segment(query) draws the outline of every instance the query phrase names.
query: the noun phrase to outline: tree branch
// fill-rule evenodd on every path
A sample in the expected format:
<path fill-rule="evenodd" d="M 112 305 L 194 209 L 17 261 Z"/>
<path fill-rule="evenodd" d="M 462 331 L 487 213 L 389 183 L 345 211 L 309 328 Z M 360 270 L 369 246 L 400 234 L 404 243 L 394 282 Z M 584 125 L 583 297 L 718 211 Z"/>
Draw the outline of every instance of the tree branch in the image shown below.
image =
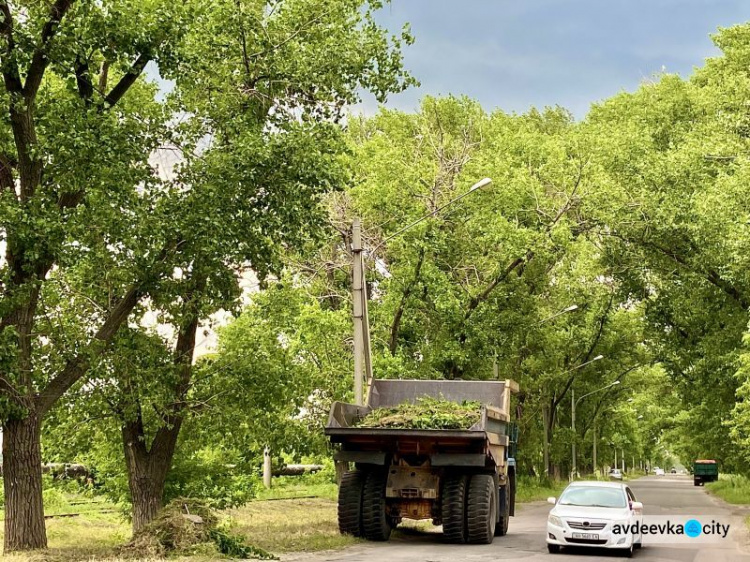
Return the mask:
<path fill-rule="evenodd" d="M 109 61 L 106 60 L 102 62 L 99 79 L 99 88 L 98 88 L 100 92 L 104 92 L 107 88 L 108 80 L 109 67 L 110 65 Z"/>
<path fill-rule="evenodd" d="M 654 242 L 643 239 L 639 240 L 634 240 L 613 232 L 610 236 L 620 239 L 625 243 L 638 245 L 643 248 L 653 250 L 673 261 L 687 271 L 701 277 L 722 291 L 730 297 L 744 309 L 750 308 L 750 300 L 736 287 L 721 277 L 718 272 L 710 268 L 703 270 L 695 267 L 675 251 L 665 248 Z"/>
<path fill-rule="evenodd" d="M 414 275 L 412 280 L 405 287 L 399 304 L 394 316 L 390 331 L 389 348 L 391 355 L 395 356 L 398 340 L 398 335 L 400 328 L 401 320 L 408 300 L 414 287 L 419 281 L 421 270 L 425 256 L 425 247 L 421 246 L 418 260 L 414 270 Z"/>
<path fill-rule="evenodd" d="M 72 4 L 73 0 L 56 0 L 50 8 L 49 17 L 42 30 L 41 43 L 35 50 L 29 67 L 23 92 L 28 100 L 32 100 L 36 95 L 41 84 L 46 69 L 49 63 L 48 52 L 49 44 L 56 34 L 63 18 L 70 8 Z"/>
<path fill-rule="evenodd" d="M 471 298 L 465 315 L 465 319 L 468 319 L 479 305 L 487 299 L 497 286 L 501 283 L 515 270 L 520 266 L 533 258 L 534 252 L 529 250 L 524 257 L 519 257 L 514 260 L 503 270 L 499 274 L 481 293 Z"/>
<path fill-rule="evenodd" d="M 8 156 L 0 153 L 0 191 L 6 190 L 15 193 L 15 181 L 13 172 L 17 163 Z"/>
<path fill-rule="evenodd" d="M 6 48 L 0 64 L 2 70 L 5 86 L 8 92 L 13 93 L 19 93 L 23 90 L 17 64 L 14 57 L 15 53 L 15 43 L 13 35 L 13 19 L 7 1 L 2 0 L 0 3 L 0 12 L 3 16 L 3 20 L 0 24 L 0 34 L 4 36 L 6 40 Z"/>
<path fill-rule="evenodd" d="M 94 92 L 94 88 L 91 80 L 88 62 L 81 58 L 81 54 L 77 54 L 74 66 L 74 68 L 79 95 L 87 107 L 91 105 Z"/>
<path fill-rule="evenodd" d="M 46 387 L 36 398 L 38 411 L 43 414 L 69 389 L 85 374 L 90 365 L 91 358 L 102 353 L 106 345 L 111 342 L 120 326 L 124 323 L 142 295 L 140 286 L 132 286 L 125 295 L 110 312 L 108 316 L 95 335 L 92 341 L 74 358 L 67 363 L 63 370 L 59 373 L 48 383 Z"/>
<path fill-rule="evenodd" d="M 132 65 L 128 71 L 119 81 L 105 97 L 105 101 L 111 107 L 117 104 L 141 75 L 146 66 L 151 60 L 151 56 L 146 54 L 141 54 Z"/>
<path fill-rule="evenodd" d="M 4 394 L 10 397 L 17 404 L 21 406 L 28 406 L 27 398 L 20 394 L 13 384 L 4 377 L 0 375 L 0 395 Z"/>
<path fill-rule="evenodd" d="M 612 293 L 607 307 L 599 319 L 597 332 L 591 343 L 587 349 L 586 353 L 579 357 L 578 362 L 584 363 L 588 362 L 603 334 L 605 324 L 612 307 L 614 298 L 614 293 Z M 578 373 L 577 367 L 576 370 L 573 370 L 564 387 L 560 395 L 553 400 L 554 407 L 556 407 L 562 400 L 570 389 Z"/>

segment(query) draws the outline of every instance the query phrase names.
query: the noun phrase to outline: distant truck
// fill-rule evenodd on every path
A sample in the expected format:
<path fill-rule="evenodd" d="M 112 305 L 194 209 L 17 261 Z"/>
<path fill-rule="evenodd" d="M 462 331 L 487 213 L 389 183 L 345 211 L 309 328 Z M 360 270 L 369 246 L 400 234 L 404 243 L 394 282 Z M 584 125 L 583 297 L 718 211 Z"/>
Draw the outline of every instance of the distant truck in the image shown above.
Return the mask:
<path fill-rule="evenodd" d="M 510 422 L 510 396 L 519 389 L 514 381 L 460 381 L 384 380 L 373 379 L 366 406 L 337 402 L 333 404 L 325 432 L 332 442 L 340 446 L 334 457 L 336 461 L 348 465 L 340 483 L 338 501 L 338 523 L 341 532 L 375 541 L 389 540 L 391 529 L 403 519 L 432 520 L 434 524 L 442 524 L 444 536 L 453 543 L 492 543 L 493 537 L 507 534 L 510 515 L 514 515 L 516 483 L 515 446 L 515 427 Z M 467 430 L 429 429 L 358 428 L 355 423 L 374 409 L 415 402 L 423 396 L 459 402 L 477 400 L 481 405 L 480 420 Z"/>
<path fill-rule="evenodd" d="M 700 486 L 707 482 L 712 482 L 718 480 L 718 463 L 714 460 L 699 459 L 694 462 L 693 467 L 693 472 L 694 486 Z"/>

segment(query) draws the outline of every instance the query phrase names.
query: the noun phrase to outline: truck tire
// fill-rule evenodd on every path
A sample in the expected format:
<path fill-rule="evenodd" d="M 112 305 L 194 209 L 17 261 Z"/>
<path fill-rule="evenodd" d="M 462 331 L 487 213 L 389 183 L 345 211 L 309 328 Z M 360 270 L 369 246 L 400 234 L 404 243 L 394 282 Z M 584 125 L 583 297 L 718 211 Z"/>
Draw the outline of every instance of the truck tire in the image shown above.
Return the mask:
<path fill-rule="evenodd" d="M 491 544 L 494 538 L 497 514 L 497 495 L 495 481 L 491 475 L 479 474 L 471 476 L 467 497 L 467 536 L 468 542 L 478 544 Z"/>
<path fill-rule="evenodd" d="M 497 510 L 500 511 L 498 520 L 495 526 L 495 536 L 505 536 L 507 533 L 509 525 L 510 513 L 510 503 L 512 500 L 512 491 L 509 489 L 511 484 L 507 484 L 499 489 L 499 500 Z"/>
<path fill-rule="evenodd" d="M 367 473 L 364 484 L 362 500 L 362 524 L 363 534 L 366 539 L 373 541 L 387 541 L 391 533 L 391 524 L 386 511 L 386 500 L 385 495 L 387 480 L 387 472 L 380 470 L 374 470 Z"/>
<path fill-rule="evenodd" d="M 453 543 L 465 543 L 467 539 L 466 514 L 466 495 L 468 484 L 468 476 L 461 474 L 448 474 L 445 478 L 445 482 L 443 487 L 441 511 L 443 524 L 443 534 L 446 540 Z"/>
<path fill-rule="evenodd" d="M 344 472 L 339 486 L 338 499 L 338 521 L 339 529 L 341 534 L 348 534 L 358 537 L 363 536 L 362 529 L 362 497 L 365 479 L 366 474 L 362 471 L 358 470 Z"/>

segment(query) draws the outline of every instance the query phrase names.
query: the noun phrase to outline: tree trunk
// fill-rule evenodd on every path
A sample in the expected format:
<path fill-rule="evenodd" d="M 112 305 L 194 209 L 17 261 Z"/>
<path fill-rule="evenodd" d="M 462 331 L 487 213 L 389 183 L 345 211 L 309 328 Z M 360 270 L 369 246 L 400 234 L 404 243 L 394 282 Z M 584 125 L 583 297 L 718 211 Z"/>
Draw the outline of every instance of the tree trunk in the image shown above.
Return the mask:
<path fill-rule="evenodd" d="M 133 422 L 123 425 L 122 433 L 129 488 L 132 500 L 132 525 L 134 534 L 155 518 L 162 507 L 166 477 L 171 466 L 180 425 L 179 423 L 172 427 L 159 430 L 150 451 L 146 449 L 142 423 Z"/>
<path fill-rule="evenodd" d="M 123 443 L 133 508 L 133 532 L 137 532 L 154 518 L 163 505 L 165 481 L 171 467 L 182 422 L 192 375 L 192 364 L 199 319 L 196 308 L 198 299 L 205 288 L 206 276 L 201 276 L 196 279 L 193 290 L 187 292 L 185 299 L 185 314 L 187 321 L 179 332 L 174 352 L 174 364 L 178 367 L 179 377 L 174 390 L 174 401 L 168 409 L 168 413 L 164 415 L 163 424 L 155 433 L 150 447 L 146 446 L 147 440 L 140 403 L 136 397 L 137 416 L 134 421 L 124 421 L 122 429 Z"/>
<path fill-rule="evenodd" d="M 36 413 L 32 410 L 28 417 L 18 420 L 8 420 L 3 427 L 3 467 L 5 502 L 5 525 L 4 548 L 6 553 L 19 550 L 42 549 L 47 547 L 42 490 L 41 443 L 41 423 Z"/>
<path fill-rule="evenodd" d="M 132 498 L 132 526 L 134 534 L 155 518 L 162 506 L 164 487 L 164 480 L 157 477 L 150 476 L 147 470 L 136 474 L 129 472 L 129 486 Z"/>

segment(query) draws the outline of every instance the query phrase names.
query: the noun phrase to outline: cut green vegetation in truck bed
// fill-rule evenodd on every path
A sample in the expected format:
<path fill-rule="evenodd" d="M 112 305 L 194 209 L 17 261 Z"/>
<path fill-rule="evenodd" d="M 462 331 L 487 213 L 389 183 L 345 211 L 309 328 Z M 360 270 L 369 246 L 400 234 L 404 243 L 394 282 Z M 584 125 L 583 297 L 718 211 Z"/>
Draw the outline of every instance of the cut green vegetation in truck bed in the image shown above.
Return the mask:
<path fill-rule="evenodd" d="M 404 403 L 392 408 L 379 408 L 374 410 L 355 424 L 357 428 L 423 429 L 440 429 L 463 430 L 468 429 L 480 420 L 480 403 L 476 401 L 465 401 L 460 403 L 429 397 L 421 397 L 414 403 Z"/>

